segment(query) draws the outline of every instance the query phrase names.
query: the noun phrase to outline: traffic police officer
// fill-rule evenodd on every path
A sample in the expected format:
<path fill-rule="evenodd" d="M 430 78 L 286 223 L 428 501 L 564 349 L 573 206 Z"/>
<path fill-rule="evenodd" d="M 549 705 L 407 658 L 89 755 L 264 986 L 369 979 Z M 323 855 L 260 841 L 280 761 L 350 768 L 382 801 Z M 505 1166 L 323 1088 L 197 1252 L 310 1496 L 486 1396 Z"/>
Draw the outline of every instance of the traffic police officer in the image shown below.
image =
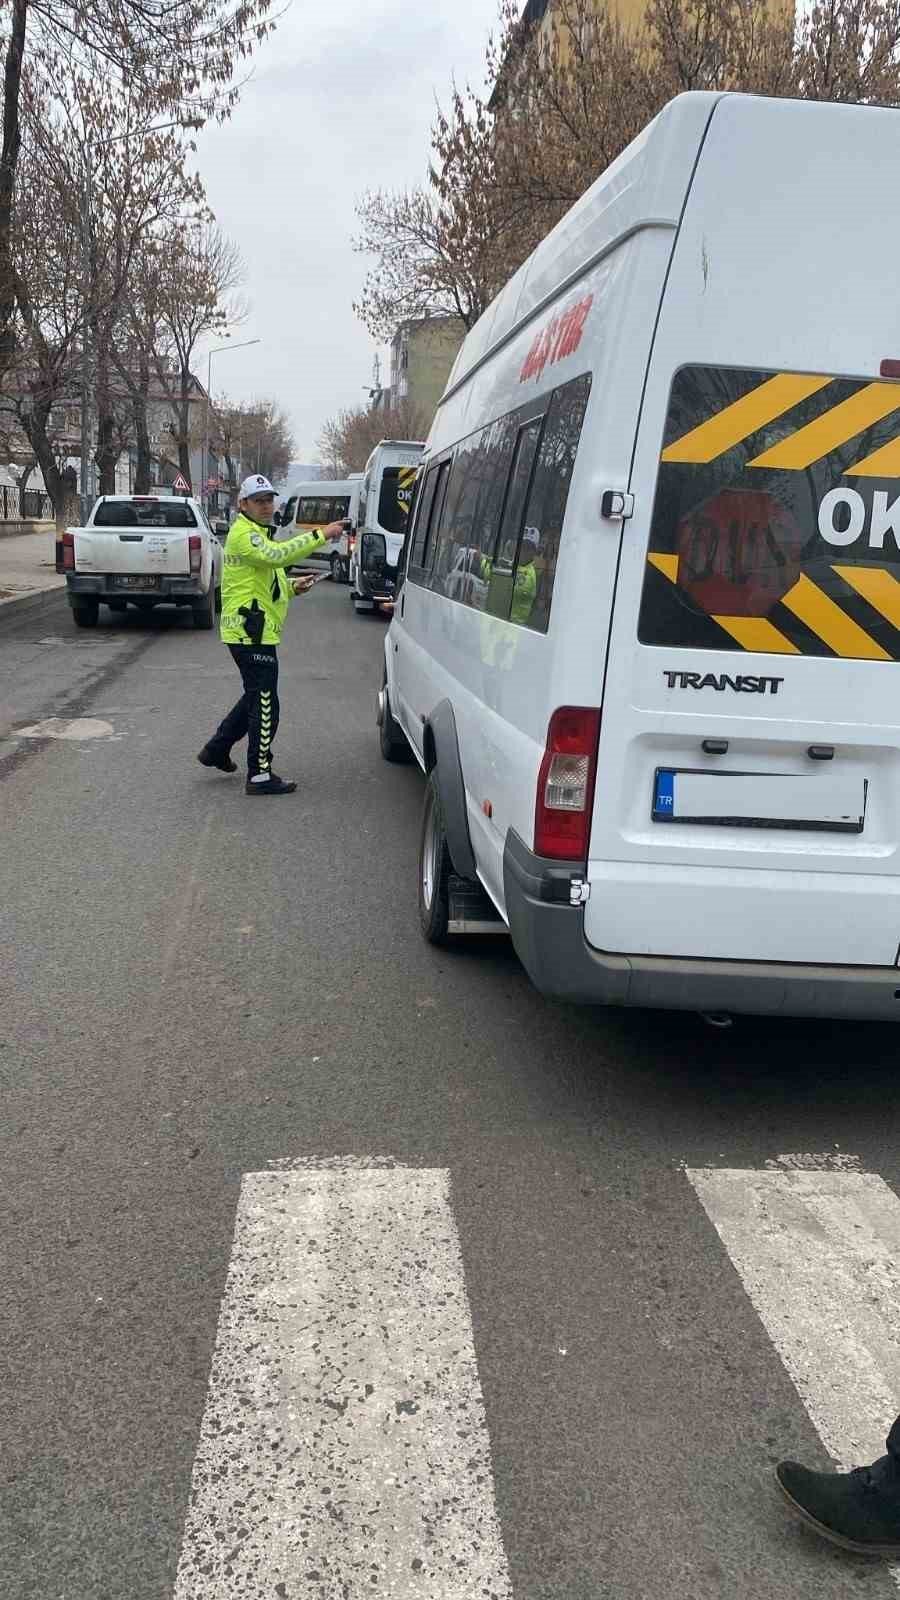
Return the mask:
<path fill-rule="evenodd" d="M 271 769 L 272 746 L 279 719 L 277 648 L 292 594 L 302 594 L 313 585 L 311 576 L 289 580 L 284 571 L 342 533 L 342 523 L 335 522 L 311 534 L 302 534 L 284 541 L 274 541 L 272 531 L 275 491 L 267 478 L 255 474 L 242 482 L 238 498 L 239 513 L 232 525 L 225 544 L 220 632 L 240 671 L 245 692 L 198 755 L 202 765 L 230 773 L 237 770 L 229 752 L 242 737 L 248 737 L 247 794 L 253 796 L 287 794 L 296 790 L 297 784 L 280 779 Z"/>

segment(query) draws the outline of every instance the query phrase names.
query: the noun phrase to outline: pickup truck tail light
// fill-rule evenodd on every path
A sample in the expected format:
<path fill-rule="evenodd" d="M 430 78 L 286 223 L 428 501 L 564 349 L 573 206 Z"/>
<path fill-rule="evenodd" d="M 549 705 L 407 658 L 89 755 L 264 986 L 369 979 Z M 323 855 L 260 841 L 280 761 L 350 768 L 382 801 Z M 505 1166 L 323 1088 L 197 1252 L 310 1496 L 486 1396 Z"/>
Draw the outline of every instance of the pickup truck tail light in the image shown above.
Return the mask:
<path fill-rule="evenodd" d="M 597 708 L 561 707 L 554 712 L 550 720 L 545 750 L 538 778 L 535 813 L 534 847 L 536 855 L 563 860 L 586 860 L 595 783 L 601 712 Z"/>
<path fill-rule="evenodd" d="M 195 534 L 189 536 L 188 542 L 189 546 L 190 572 L 193 574 L 200 573 L 202 556 L 201 537 Z"/>
<path fill-rule="evenodd" d="M 57 543 L 56 550 L 56 571 L 62 572 L 75 570 L 75 551 L 74 534 L 67 529 Z"/>

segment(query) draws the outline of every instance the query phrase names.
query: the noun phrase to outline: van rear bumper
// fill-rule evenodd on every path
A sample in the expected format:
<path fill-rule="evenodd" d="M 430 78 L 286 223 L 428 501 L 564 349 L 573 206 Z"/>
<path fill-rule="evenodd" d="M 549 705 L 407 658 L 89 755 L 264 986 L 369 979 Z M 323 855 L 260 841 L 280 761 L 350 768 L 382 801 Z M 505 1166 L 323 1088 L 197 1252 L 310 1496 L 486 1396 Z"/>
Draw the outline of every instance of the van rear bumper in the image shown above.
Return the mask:
<path fill-rule="evenodd" d="M 700 1011 L 900 1021 L 900 972 L 897 968 L 836 966 L 643 956 L 602 952 L 590 946 L 584 935 L 584 907 L 568 904 L 570 880 L 581 875 L 579 866 L 538 858 L 511 829 L 503 852 L 506 917 L 516 951 L 534 985 L 547 996 L 576 1003 Z"/>

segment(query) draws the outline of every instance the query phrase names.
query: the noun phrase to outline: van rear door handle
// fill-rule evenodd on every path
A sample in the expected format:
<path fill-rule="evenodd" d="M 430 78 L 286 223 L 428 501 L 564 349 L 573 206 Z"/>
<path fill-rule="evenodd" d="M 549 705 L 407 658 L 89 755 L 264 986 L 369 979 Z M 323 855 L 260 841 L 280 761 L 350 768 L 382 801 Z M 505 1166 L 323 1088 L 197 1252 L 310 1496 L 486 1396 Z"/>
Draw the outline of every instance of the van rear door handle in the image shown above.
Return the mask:
<path fill-rule="evenodd" d="M 833 759 L 835 754 L 834 747 L 830 745 L 812 745 L 808 747 L 807 753 L 810 759 L 818 761 L 827 761 Z"/>

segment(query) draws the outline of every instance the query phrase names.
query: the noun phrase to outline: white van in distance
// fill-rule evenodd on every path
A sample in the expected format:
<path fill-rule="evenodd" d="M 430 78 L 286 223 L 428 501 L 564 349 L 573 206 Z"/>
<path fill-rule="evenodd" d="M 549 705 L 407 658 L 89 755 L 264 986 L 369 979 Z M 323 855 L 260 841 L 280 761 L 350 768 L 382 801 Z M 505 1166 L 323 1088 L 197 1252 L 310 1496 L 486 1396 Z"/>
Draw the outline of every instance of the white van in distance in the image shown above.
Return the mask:
<path fill-rule="evenodd" d="M 346 479 L 312 480 L 294 486 L 288 499 L 275 518 L 283 539 L 292 538 L 303 532 L 314 532 L 336 521 L 343 521 L 349 524 L 338 540 L 331 541 L 313 556 L 328 562 L 333 581 L 349 583 L 349 570 L 359 517 L 359 507 L 363 473 L 349 475 Z"/>
<path fill-rule="evenodd" d="M 360 503 L 359 532 L 350 565 L 351 596 L 356 612 L 371 611 L 385 601 L 392 601 L 395 592 L 399 557 L 404 545 L 417 470 L 425 445 L 419 441 L 383 440 L 375 447 L 366 464 Z"/>
<path fill-rule="evenodd" d="M 386 654 L 379 714 L 382 754 L 399 760 L 410 748 L 428 776 L 419 871 L 419 907 L 426 936 L 440 942 L 467 919 L 454 913 L 454 894 L 485 895 L 539 989 L 576 1002 L 883 1019 L 900 1017 L 900 695 L 891 671 L 900 659 L 900 341 L 894 236 L 900 247 L 900 212 L 883 202 L 900 180 L 900 110 L 699 93 L 674 100 L 567 214 L 491 305 L 462 346 L 431 431 Z M 852 193 L 854 217 L 879 217 L 877 249 L 834 206 Z"/>

